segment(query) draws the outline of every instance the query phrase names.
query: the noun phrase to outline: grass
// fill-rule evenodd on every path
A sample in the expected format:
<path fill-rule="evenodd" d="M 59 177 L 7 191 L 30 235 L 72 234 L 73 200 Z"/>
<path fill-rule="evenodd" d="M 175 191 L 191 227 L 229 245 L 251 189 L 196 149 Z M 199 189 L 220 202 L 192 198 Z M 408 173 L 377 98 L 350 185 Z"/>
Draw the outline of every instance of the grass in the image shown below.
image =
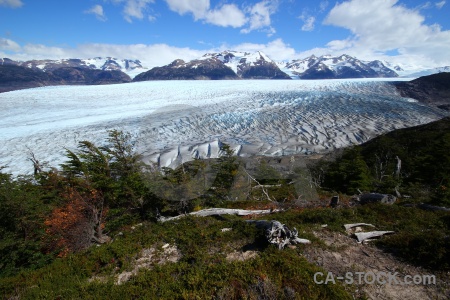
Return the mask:
<path fill-rule="evenodd" d="M 22 299 L 215 299 L 351 299 L 353 294 L 351 286 L 314 284 L 313 277 L 315 272 L 325 272 L 320 268 L 310 263 L 301 255 L 304 247 L 327 247 L 312 234 L 321 224 L 327 224 L 330 231 L 344 232 L 342 224 L 360 222 L 374 223 L 379 230 L 395 230 L 396 234 L 386 238 L 377 244 L 405 260 L 419 264 L 422 256 L 427 258 L 425 267 L 449 269 L 445 262 L 449 254 L 443 237 L 450 232 L 449 214 L 444 212 L 429 212 L 410 207 L 378 205 L 339 209 L 324 208 L 292 210 L 258 218 L 276 219 L 290 227 L 297 227 L 301 237 L 310 239 L 313 244 L 280 251 L 274 246 L 260 243 L 262 233 L 239 217 L 234 216 L 197 218 L 189 217 L 161 224 L 147 222 L 133 230 L 129 228 L 115 237 L 113 242 L 58 260 L 40 270 L 23 272 L 17 276 L 0 279 L 0 293 L 7 299 L 18 295 Z M 122 285 L 115 285 L 115 276 L 122 272 L 131 270 L 142 249 L 161 246 L 166 243 L 175 244 L 183 256 L 177 263 L 156 264 L 149 270 L 141 269 L 138 274 Z M 244 248 L 258 250 L 258 257 L 243 261 L 227 261 L 227 254 Z M 103 282 L 97 281 L 88 282 L 94 276 L 107 279 Z M 222 232 L 221 228 L 233 228 L 228 232 Z"/>

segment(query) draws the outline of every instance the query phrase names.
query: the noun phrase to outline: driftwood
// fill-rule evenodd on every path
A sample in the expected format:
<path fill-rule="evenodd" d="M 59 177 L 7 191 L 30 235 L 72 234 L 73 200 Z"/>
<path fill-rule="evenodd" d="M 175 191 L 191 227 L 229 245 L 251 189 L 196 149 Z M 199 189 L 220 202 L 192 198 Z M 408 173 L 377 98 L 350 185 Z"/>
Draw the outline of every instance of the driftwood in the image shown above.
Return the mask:
<path fill-rule="evenodd" d="M 393 231 L 373 231 L 371 232 L 364 232 L 354 233 L 354 235 L 357 239 L 357 241 L 361 243 L 361 242 L 366 241 L 369 239 L 377 238 L 387 234 L 391 234 L 395 232 Z"/>
<path fill-rule="evenodd" d="M 246 221 L 249 223 L 255 224 L 257 228 L 265 230 L 265 234 L 266 238 L 269 243 L 277 245 L 280 250 L 291 244 L 293 245 L 298 244 L 307 244 L 311 243 L 309 240 L 305 239 L 298 238 L 298 232 L 295 227 L 291 230 L 285 225 L 275 220 L 270 221 L 264 220 L 256 220 L 258 221 L 251 220 Z"/>
<path fill-rule="evenodd" d="M 237 209 L 215 208 L 210 209 L 206 209 L 186 214 L 173 217 L 164 217 L 160 215 L 157 216 L 159 222 L 165 222 L 170 221 L 177 220 L 186 216 L 198 216 L 202 217 L 216 215 L 236 215 L 240 216 L 255 215 L 268 214 L 282 211 L 277 209 L 275 210 L 270 209 L 266 210 L 249 210 Z"/>

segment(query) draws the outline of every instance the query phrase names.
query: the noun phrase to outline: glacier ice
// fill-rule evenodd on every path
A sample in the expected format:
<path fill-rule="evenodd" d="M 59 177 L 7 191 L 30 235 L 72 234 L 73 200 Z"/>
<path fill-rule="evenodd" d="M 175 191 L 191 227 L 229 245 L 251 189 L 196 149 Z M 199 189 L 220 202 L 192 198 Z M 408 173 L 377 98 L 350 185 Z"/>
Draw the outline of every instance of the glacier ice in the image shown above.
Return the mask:
<path fill-rule="evenodd" d="M 256 154 L 269 155 L 286 155 L 317 152 L 360 143 L 388 131 L 430 122 L 442 118 L 444 113 L 411 100 L 400 97 L 393 86 L 383 80 L 358 79 L 354 80 L 320 80 L 316 81 L 262 80 L 220 81 L 156 81 L 97 86 L 64 86 L 29 89 L 0 94 L 0 166 L 7 166 L 6 171 L 15 174 L 28 174 L 32 172 L 32 164 L 27 159 L 30 149 L 40 161 L 56 168 L 64 159 L 65 149 L 75 149 L 79 141 L 88 140 L 101 144 L 107 136 L 107 129 L 117 129 L 130 132 L 135 137 L 137 151 L 143 154 L 145 160 L 157 162 L 161 166 L 174 167 L 193 158 L 218 157 L 221 142 L 229 143 L 242 157 Z"/>

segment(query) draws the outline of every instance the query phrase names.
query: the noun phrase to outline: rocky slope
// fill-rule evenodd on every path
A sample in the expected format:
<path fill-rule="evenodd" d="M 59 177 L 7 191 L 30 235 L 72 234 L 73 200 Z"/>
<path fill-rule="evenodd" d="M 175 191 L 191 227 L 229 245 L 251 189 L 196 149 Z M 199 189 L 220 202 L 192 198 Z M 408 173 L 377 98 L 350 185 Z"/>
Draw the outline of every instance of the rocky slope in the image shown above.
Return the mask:
<path fill-rule="evenodd" d="M 208 59 L 198 60 L 193 60 L 188 62 L 178 59 L 168 65 L 160 67 L 156 67 L 146 72 L 140 74 L 135 77 L 133 81 L 162 80 L 208 80 L 231 79 L 238 79 L 238 76 L 230 68 L 226 66 L 219 60 L 213 57 Z"/>
<path fill-rule="evenodd" d="M 146 72 L 135 77 L 133 81 L 158 80 L 198 80 L 240 79 L 290 79 L 290 77 L 279 69 L 276 63 L 263 53 L 259 51 L 254 53 L 230 51 L 225 51 L 220 53 L 209 53 L 200 58 L 186 62 L 180 59 L 175 60 L 171 64 L 161 67 L 156 67 Z"/>
<path fill-rule="evenodd" d="M 225 65 L 230 68 L 236 73 L 238 77 L 245 79 L 290 79 L 290 76 L 283 72 L 274 61 L 262 52 L 258 51 L 254 53 L 231 51 L 226 51 L 218 53 L 208 53 L 203 56 L 204 59 L 208 59 L 211 57 L 218 59 Z"/>
<path fill-rule="evenodd" d="M 415 99 L 432 106 L 435 106 L 442 109 L 450 111 L 450 72 L 444 72 L 423 77 L 407 82 L 399 82 L 395 84 L 401 95 L 401 96 Z"/>
<path fill-rule="evenodd" d="M 8 65 L 0 65 L 0 92 L 5 92 L 15 90 L 42 86 L 51 85 L 57 85 L 62 84 L 50 73 L 46 73 L 40 70 L 35 70 L 28 68 L 19 66 L 17 65 L 12 64 Z"/>
<path fill-rule="evenodd" d="M 33 68 L 11 64 L 0 65 L 0 92 L 4 92 L 35 87 L 55 85 L 87 85 L 108 84 L 130 82 L 131 78 L 126 74 L 118 70 L 106 71 L 101 70 L 77 67 L 65 67 L 57 68 L 53 70 L 45 72 L 38 68 Z"/>
<path fill-rule="evenodd" d="M 102 56 L 90 59 L 71 59 L 49 60 L 32 60 L 21 62 L 23 61 L 16 61 L 6 58 L 0 58 L 0 65 L 16 65 L 26 67 L 33 69 L 38 69 L 46 72 L 55 70 L 56 69 L 64 67 L 71 67 L 82 68 L 105 71 L 121 71 L 132 77 L 137 74 L 146 71 L 139 60 L 120 59 L 109 57 L 102 58 Z"/>

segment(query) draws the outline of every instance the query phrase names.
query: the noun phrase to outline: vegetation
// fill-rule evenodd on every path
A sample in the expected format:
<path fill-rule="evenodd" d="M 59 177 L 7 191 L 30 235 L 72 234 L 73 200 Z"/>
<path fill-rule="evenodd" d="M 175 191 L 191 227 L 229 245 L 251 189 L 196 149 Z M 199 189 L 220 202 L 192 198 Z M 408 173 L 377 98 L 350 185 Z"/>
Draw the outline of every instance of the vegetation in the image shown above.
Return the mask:
<path fill-rule="evenodd" d="M 23 299 L 48 298 L 115 298 L 212 299 L 344 299 L 353 297 L 355 292 L 352 286 L 314 284 L 313 273 L 324 270 L 308 261 L 302 254 L 306 247 L 328 248 L 313 234 L 321 224 L 328 224 L 327 230 L 344 233 L 342 224 L 362 222 L 376 224 L 378 229 L 396 231 L 395 235 L 383 238 L 376 245 L 403 260 L 436 271 L 450 271 L 449 257 L 450 214 L 445 211 L 426 211 L 402 204 L 424 202 L 450 207 L 450 152 L 449 118 L 436 123 L 386 134 L 361 146 L 346 149 L 335 160 L 326 159 L 310 164 L 310 168 L 291 162 L 285 168 L 272 164 L 269 159 L 246 161 L 235 156 L 228 145 L 222 145 L 222 156 L 214 160 L 195 160 L 176 169 L 158 169 L 142 163 L 129 134 L 112 130 L 102 147 L 83 140 L 76 151 L 67 150 L 67 161 L 58 169 L 39 166 L 34 158 L 36 175 L 15 178 L 0 172 L 0 294 Z M 169 216 L 208 207 L 251 208 L 289 208 L 275 216 L 277 220 L 299 230 L 301 236 L 312 240 L 312 245 L 281 251 L 264 243 L 261 232 L 241 218 L 230 216 L 218 218 L 187 218 L 162 224 L 155 222 L 158 213 Z M 360 190 L 409 195 L 394 205 L 343 206 L 337 209 L 327 207 L 331 195 L 338 193 L 343 203 Z M 131 272 L 144 251 L 156 251 L 155 257 L 163 256 L 165 244 L 175 245 L 180 254 L 176 262 L 156 262 L 142 269 L 122 284 L 117 284 L 117 277 L 124 272 Z M 254 259 L 234 260 L 228 256 L 244 249 L 257 250 Z M 230 232 L 222 232 L 221 228 L 232 228 Z"/>
<path fill-rule="evenodd" d="M 450 118 L 446 118 L 436 122 L 421 126 L 395 131 L 376 138 L 362 145 L 344 150 L 342 155 L 332 162 L 322 162 L 315 166 L 313 173 L 318 179 L 320 186 L 326 189 L 349 194 L 359 193 L 357 190 L 395 194 L 396 190 L 402 194 L 407 195 L 413 201 L 430 203 L 450 207 L 450 150 Z M 398 157 L 401 162 L 401 167 L 398 171 Z"/>

